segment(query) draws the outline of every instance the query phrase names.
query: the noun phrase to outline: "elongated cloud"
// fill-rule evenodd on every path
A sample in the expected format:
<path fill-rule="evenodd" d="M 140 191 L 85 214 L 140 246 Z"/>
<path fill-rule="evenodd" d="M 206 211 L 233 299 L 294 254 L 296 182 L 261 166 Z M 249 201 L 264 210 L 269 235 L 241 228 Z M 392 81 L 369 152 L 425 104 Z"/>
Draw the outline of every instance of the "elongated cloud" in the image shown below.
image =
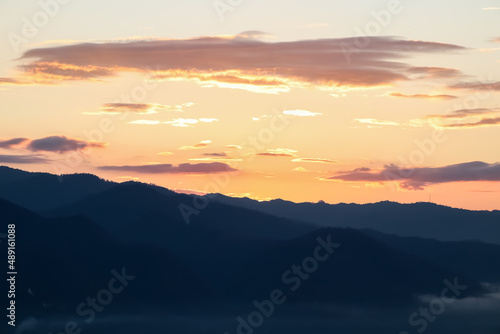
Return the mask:
<path fill-rule="evenodd" d="M 102 105 L 98 111 L 88 112 L 83 113 L 85 114 L 98 115 L 113 115 L 129 113 L 142 114 L 153 114 L 158 113 L 157 109 L 165 109 L 170 107 L 158 104 L 140 103 L 107 103 Z"/>
<path fill-rule="evenodd" d="M 265 152 L 256 153 L 255 155 L 260 156 L 280 157 L 295 157 L 297 152 L 296 150 L 279 148 L 277 149 L 269 149 Z"/>
<path fill-rule="evenodd" d="M 422 190 L 427 185 L 432 184 L 473 181 L 500 181 L 500 163 L 489 164 L 484 162 L 477 161 L 439 167 L 403 168 L 392 165 L 385 166 L 383 170 L 358 169 L 338 175 L 330 177 L 327 179 L 351 182 L 382 182 L 380 183 L 395 181 L 400 182 L 400 187 L 411 190 Z"/>
<path fill-rule="evenodd" d="M 473 90 L 480 91 L 500 91 L 500 81 L 490 82 L 481 82 L 478 81 L 474 82 L 464 82 L 453 84 L 448 86 L 448 88 L 453 89 Z"/>
<path fill-rule="evenodd" d="M 156 78 L 169 79 L 193 79 L 205 84 L 216 84 L 223 87 L 237 88 L 260 87 L 272 89 L 276 92 L 284 92 L 295 86 L 350 87 L 373 87 L 393 84 L 398 81 L 405 81 L 423 78 L 450 78 L 460 74 L 457 70 L 448 68 L 415 66 L 401 62 L 402 59 L 409 58 L 417 54 L 446 53 L 466 50 L 458 45 L 401 39 L 390 37 L 371 37 L 369 45 L 360 52 L 350 55 L 350 51 L 356 44 L 357 38 L 320 39 L 270 43 L 257 40 L 253 36 L 241 35 L 229 37 L 204 37 L 189 39 L 149 40 L 125 42 L 90 43 L 44 48 L 31 49 L 22 56 L 22 60 L 31 62 L 21 67 L 27 76 L 39 81 L 82 80 L 91 80 L 108 77 L 124 71 L 150 71 L 155 68 Z"/>
<path fill-rule="evenodd" d="M 333 164 L 335 164 L 339 162 L 337 161 L 328 159 L 316 158 L 295 158 L 297 159 L 293 159 L 292 162 L 297 162 L 314 163 Z"/>
<path fill-rule="evenodd" d="M 490 114 L 499 113 L 500 109 L 498 108 L 477 108 L 473 109 L 462 109 L 456 110 L 449 114 L 441 115 L 430 115 L 425 118 L 447 119 L 458 119 L 465 118 L 473 116 L 481 116 Z"/>
<path fill-rule="evenodd" d="M 238 171 L 229 165 L 221 162 L 213 162 L 209 163 L 200 163 L 196 164 L 184 163 L 177 166 L 170 164 L 139 165 L 133 166 L 103 166 L 97 168 L 101 170 L 118 171 L 122 171 L 152 174 L 209 174 Z"/>
<path fill-rule="evenodd" d="M 4 77 L 0 77 L 0 85 L 29 85 L 30 83 L 25 81 L 14 78 Z"/>
<path fill-rule="evenodd" d="M 464 123 L 450 124 L 441 125 L 442 127 L 451 128 L 470 128 L 481 127 L 492 126 L 496 126 L 500 125 L 500 117 L 492 117 L 490 118 L 484 118 L 480 120 L 473 122 Z"/>
<path fill-rule="evenodd" d="M 18 145 L 26 142 L 30 140 L 26 138 L 13 138 L 11 139 L 0 141 L 0 148 L 11 148 Z"/>
<path fill-rule="evenodd" d="M 374 126 L 372 125 L 379 126 L 394 126 L 401 125 L 398 123 L 393 121 L 381 120 L 374 119 L 370 118 L 366 119 L 354 119 L 356 122 L 370 126 Z"/>
<path fill-rule="evenodd" d="M 33 140 L 30 142 L 27 148 L 32 151 L 43 151 L 52 152 L 63 153 L 71 151 L 78 151 L 83 150 L 89 148 L 103 148 L 107 145 L 105 143 L 97 142 L 91 142 L 83 140 L 77 139 L 69 138 L 65 136 L 50 136 L 44 138 Z"/>
<path fill-rule="evenodd" d="M 206 153 L 202 154 L 205 156 L 218 157 L 227 157 L 228 155 L 227 153 L 223 152 L 215 152 L 213 153 Z"/>
<path fill-rule="evenodd" d="M 463 109 L 457 110 L 449 114 L 441 115 L 430 115 L 426 117 L 430 124 L 436 126 L 444 128 L 453 128 L 451 129 L 468 128 L 494 126 L 500 125 L 500 108 L 479 108 L 475 109 Z"/>
<path fill-rule="evenodd" d="M 422 99 L 441 100 L 455 99 L 458 97 L 454 95 L 438 94 L 405 94 L 398 92 L 391 92 L 390 91 L 389 96 L 395 97 L 408 98 Z"/>
<path fill-rule="evenodd" d="M 194 145 L 188 145 L 182 146 L 177 149 L 181 150 L 191 150 L 202 149 L 210 145 L 213 142 L 210 140 L 203 140 L 199 143 Z"/>
<path fill-rule="evenodd" d="M 283 114 L 301 117 L 311 117 L 315 116 L 322 115 L 321 113 L 316 113 L 305 110 L 287 110 L 283 111 Z"/>
<path fill-rule="evenodd" d="M 163 122 L 165 124 L 169 124 L 173 126 L 180 127 L 187 127 L 192 126 L 201 122 L 202 123 L 211 123 L 218 122 L 218 119 L 212 118 L 205 118 L 193 119 L 177 118 L 179 119 L 174 119 L 173 121 L 169 121 Z"/>
<path fill-rule="evenodd" d="M 34 164 L 45 163 L 49 161 L 51 161 L 37 155 L 0 155 L 0 163 L 24 164 Z"/>

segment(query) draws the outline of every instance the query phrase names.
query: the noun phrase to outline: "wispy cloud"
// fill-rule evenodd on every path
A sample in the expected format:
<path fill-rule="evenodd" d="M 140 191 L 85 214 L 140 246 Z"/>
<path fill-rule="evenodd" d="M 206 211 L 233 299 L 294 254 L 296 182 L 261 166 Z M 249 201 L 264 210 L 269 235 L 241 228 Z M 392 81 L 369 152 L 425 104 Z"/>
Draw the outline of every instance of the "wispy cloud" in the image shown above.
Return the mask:
<path fill-rule="evenodd" d="M 238 171 L 229 165 L 221 162 L 213 162 L 211 163 L 200 163 L 196 164 L 184 163 L 177 166 L 170 164 L 152 164 L 146 165 L 124 166 L 101 166 L 97 169 L 111 171 L 121 171 L 142 173 L 149 174 L 209 174 Z"/>
<path fill-rule="evenodd" d="M 194 145 L 188 145 L 182 146 L 177 149 L 181 150 L 192 150 L 201 149 L 205 148 L 211 144 L 213 142 L 210 140 L 203 140 L 199 143 Z"/>
<path fill-rule="evenodd" d="M 339 163 L 337 162 L 339 161 L 329 159 L 317 158 L 295 158 L 297 159 L 293 159 L 292 162 L 297 162 L 314 163 L 333 164 Z"/>
<path fill-rule="evenodd" d="M 486 82 L 474 81 L 476 82 L 462 82 L 454 84 L 448 86 L 448 88 L 452 89 L 484 91 L 500 91 L 500 81 Z"/>
<path fill-rule="evenodd" d="M 357 118 L 353 120 L 361 124 L 364 124 L 370 126 L 395 126 L 400 125 L 399 123 L 394 121 L 380 120 L 369 118 L 361 119 Z"/>
<path fill-rule="evenodd" d="M 104 148 L 107 144 L 100 142 L 87 141 L 79 139 L 69 138 L 65 136 L 51 136 L 38 139 L 32 140 L 27 147 L 30 151 L 42 151 L 51 152 L 64 153 L 72 151 L 79 151 L 84 150 L 90 148 Z"/>
<path fill-rule="evenodd" d="M 443 115 L 432 115 L 426 116 L 424 120 L 426 120 L 433 126 L 452 129 L 469 128 L 492 126 L 500 125 L 500 108 L 478 108 L 476 109 L 464 109 L 456 110 L 451 113 Z"/>
<path fill-rule="evenodd" d="M 37 164 L 49 162 L 50 160 L 47 159 L 43 157 L 36 155 L 0 155 L 0 163 L 24 164 Z"/>
<path fill-rule="evenodd" d="M 98 111 L 88 112 L 83 113 L 85 114 L 98 115 L 113 115 L 129 113 L 142 114 L 154 114 L 158 113 L 158 110 L 177 111 L 182 111 L 183 106 L 188 106 L 192 104 L 174 105 L 176 106 L 147 103 L 106 103 L 101 106 Z"/>
<path fill-rule="evenodd" d="M 173 126 L 180 127 L 187 127 L 192 126 L 198 123 L 213 123 L 218 121 L 218 119 L 212 118 L 206 118 L 192 119 L 178 118 L 171 121 L 162 122 L 165 124 L 169 124 Z"/>
<path fill-rule="evenodd" d="M 409 98 L 421 99 L 440 100 L 455 99 L 459 97 L 454 95 L 440 94 L 405 94 L 398 92 L 390 92 L 388 95 L 392 97 Z"/>
<path fill-rule="evenodd" d="M 358 169 L 327 178 L 329 180 L 335 180 L 349 182 L 378 182 L 382 183 L 395 181 L 398 182 L 401 188 L 412 190 L 423 190 L 425 186 L 432 184 L 473 181 L 500 181 L 500 163 L 489 164 L 484 162 L 477 161 L 439 167 L 424 167 L 414 168 L 400 167 L 393 165 L 386 165 L 382 170 Z"/>
<path fill-rule="evenodd" d="M 21 61 L 31 61 L 19 67 L 24 71 L 24 75 L 34 81 L 47 82 L 70 80 L 93 80 L 109 77 L 122 72 L 148 71 L 150 67 L 156 66 L 156 78 L 168 80 L 173 79 L 196 80 L 204 85 L 217 85 L 221 87 L 249 89 L 270 89 L 272 93 L 289 91 L 291 87 L 315 86 L 320 87 L 373 87 L 391 85 L 399 81 L 405 81 L 427 78 L 448 78 L 457 76 L 461 73 L 455 69 L 427 66 L 414 66 L 402 63 L 400 59 L 419 54 L 448 53 L 466 50 L 458 45 L 384 37 L 371 36 L 371 43 L 360 53 L 356 54 L 356 62 L 349 62 L 346 58 L 345 49 L 357 42 L 356 38 L 321 39 L 271 43 L 257 40 L 254 36 L 247 37 L 241 36 L 205 37 L 186 39 L 148 40 L 136 40 L 124 42 L 90 43 L 31 49 L 22 56 Z"/>
<path fill-rule="evenodd" d="M 298 151 L 290 149 L 278 148 L 276 149 L 269 149 L 265 152 L 256 153 L 255 155 L 260 156 L 280 157 L 295 157 Z"/>
<path fill-rule="evenodd" d="M 14 138 L 10 139 L 1 141 L 0 139 L 0 148 L 8 148 L 8 149 L 16 146 L 20 144 L 26 143 L 26 142 L 30 140 L 27 138 Z"/>
<path fill-rule="evenodd" d="M 310 111 L 304 110 L 287 110 L 283 111 L 283 114 L 288 115 L 302 117 L 311 117 L 315 116 L 322 115 L 321 113 L 315 113 Z"/>

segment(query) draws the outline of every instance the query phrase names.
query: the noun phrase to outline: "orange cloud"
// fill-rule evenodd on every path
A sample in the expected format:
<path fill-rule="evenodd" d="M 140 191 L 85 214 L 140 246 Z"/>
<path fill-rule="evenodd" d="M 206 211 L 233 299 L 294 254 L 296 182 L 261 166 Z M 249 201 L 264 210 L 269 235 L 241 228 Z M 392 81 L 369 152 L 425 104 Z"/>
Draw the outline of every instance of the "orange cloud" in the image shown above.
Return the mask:
<path fill-rule="evenodd" d="M 389 96 L 396 97 L 407 98 L 428 99 L 442 100 L 455 99 L 458 97 L 454 95 L 437 94 L 435 95 L 429 94 L 405 94 L 398 92 L 391 92 L 390 91 Z"/>
<path fill-rule="evenodd" d="M 211 163 L 200 163 L 196 164 L 184 163 L 177 166 L 169 164 L 155 164 L 147 165 L 125 166 L 101 166 L 97 169 L 111 171 L 122 171 L 152 174 L 212 174 L 226 172 L 238 171 L 227 164 L 219 162 L 213 162 Z"/>
<path fill-rule="evenodd" d="M 106 103 L 101 106 L 98 111 L 92 112 L 86 112 L 83 114 L 100 115 L 113 115 L 129 113 L 142 114 L 155 114 L 159 112 L 157 110 L 167 109 L 166 110 L 182 111 L 182 106 L 168 106 L 159 104 L 143 103 Z"/>
<path fill-rule="evenodd" d="M 453 89 L 476 90 L 479 91 L 500 91 L 500 81 L 492 82 L 480 82 L 476 81 L 478 82 L 464 82 L 458 83 L 451 85 L 448 86 L 448 88 Z"/>
<path fill-rule="evenodd" d="M 431 184 L 457 182 L 476 181 L 500 181 L 500 163 L 489 164 L 484 162 L 476 161 L 466 163 L 437 167 L 401 168 L 394 165 L 387 165 L 383 169 L 376 171 L 366 168 L 356 169 L 350 172 L 345 172 L 339 175 L 327 178 L 327 180 L 335 180 L 347 182 L 375 182 L 382 183 L 395 181 L 400 183 L 400 187 L 410 190 L 423 190 L 425 186 Z"/>
<path fill-rule="evenodd" d="M 478 108 L 476 109 L 461 109 L 445 115 L 431 115 L 426 117 L 430 124 L 436 126 L 444 128 L 468 128 L 492 126 L 500 125 L 500 109 L 496 108 Z M 455 121 L 455 123 L 450 123 L 450 121 Z"/>
<path fill-rule="evenodd" d="M 194 145 L 189 146 L 182 146 L 177 149 L 181 150 L 191 150 L 202 149 L 210 145 L 213 142 L 210 140 L 203 140 L 199 143 Z"/>
<path fill-rule="evenodd" d="M 298 162 L 315 163 L 334 164 L 338 163 L 338 161 L 328 159 L 316 158 L 296 158 L 298 159 L 293 159 L 292 162 Z"/>
<path fill-rule="evenodd" d="M 13 147 L 29 141 L 29 139 L 27 138 L 13 138 L 11 139 L 0 141 L 0 148 L 5 148 L 9 149 Z"/>
<path fill-rule="evenodd" d="M 371 43 L 358 54 L 354 62 L 348 57 L 346 47 L 356 42 L 356 38 L 321 39 L 271 43 L 259 41 L 253 36 L 240 35 L 227 37 L 203 37 L 190 39 L 148 40 L 136 40 L 127 42 L 89 43 L 33 49 L 26 52 L 21 58 L 32 62 L 20 67 L 37 81 L 90 80 L 108 77 L 122 71 L 149 71 L 154 65 L 157 76 L 164 79 L 194 79 L 204 82 L 209 81 L 223 87 L 251 89 L 260 92 L 284 92 L 295 86 L 342 87 L 374 87 L 393 84 L 398 81 L 404 81 L 422 78 L 446 78 L 458 76 L 460 72 L 454 69 L 435 67 L 417 67 L 400 62 L 400 59 L 422 53 L 439 53 L 460 51 L 466 49 L 457 45 L 400 39 L 388 37 L 371 37 Z"/>
<path fill-rule="evenodd" d="M 261 156 L 280 157 L 295 157 L 297 152 L 296 150 L 295 150 L 279 148 L 277 149 L 268 149 L 267 152 L 256 153 L 255 155 L 257 156 Z"/>

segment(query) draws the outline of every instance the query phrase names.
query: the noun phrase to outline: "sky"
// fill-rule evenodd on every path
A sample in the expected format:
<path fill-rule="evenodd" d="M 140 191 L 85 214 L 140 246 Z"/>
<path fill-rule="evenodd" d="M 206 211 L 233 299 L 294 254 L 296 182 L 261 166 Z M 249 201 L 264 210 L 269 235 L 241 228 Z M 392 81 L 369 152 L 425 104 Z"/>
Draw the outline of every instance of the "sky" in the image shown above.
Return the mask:
<path fill-rule="evenodd" d="M 500 1 L 485 0 L 461 2 L 416 0 L 365 1 L 227 0 L 139 1 L 24 0 L 0 3 L 1 38 L 0 47 L 0 164 L 16 168 L 60 174 L 89 173 L 118 182 L 133 180 L 153 183 L 178 191 L 193 193 L 218 193 L 261 200 L 280 198 L 297 202 L 368 203 L 387 200 L 405 203 L 428 201 L 455 207 L 479 210 L 500 209 L 500 30 Z"/>

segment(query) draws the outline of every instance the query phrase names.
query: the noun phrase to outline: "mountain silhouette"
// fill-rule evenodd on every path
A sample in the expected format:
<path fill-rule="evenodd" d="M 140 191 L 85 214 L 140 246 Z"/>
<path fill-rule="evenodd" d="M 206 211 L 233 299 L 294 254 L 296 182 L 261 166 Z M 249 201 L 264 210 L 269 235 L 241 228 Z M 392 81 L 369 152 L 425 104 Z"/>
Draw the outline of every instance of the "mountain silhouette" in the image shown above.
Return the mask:
<path fill-rule="evenodd" d="M 403 236 L 414 236 L 426 238 L 432 238 L 444 241 L 476 240 L 489 243 L 500 244 L 500 211 L 475 211 L 458 209 L 430 203 L 401 204 L 387 201 L 370 204 L 328 204 L 323 202 L 313 203 L 295 203 L 279 199 L 261 202 L 245 198 L 233 198 L 218 194 L 214 199 L 219 202 L 254 210 L 285 218 L 296 219 L 326 227 L 346 227 L 360 229 L 370 229 L 385 233 Z"/>
<path fill-rule="evenodd" d="M 254 209 L 255 202 L 247 199 L 231 199 L 220 195 L 213 197 L 187 221 L 179 208 L 203 200 L 203 196 L 180 194 L 158 186 L 136 182 L 114 183 L 86 174 L 64 176 L 62 184 L 57 176 L 44 173 L 31 173 L 0 167 L 0 181 L 7 186 L 1 190 L 7 198 L 0 200 L 3 230 L 10 223 L 15 223 L 22 248 L 19 252 L 19 266 L 23 273 L 20 289 L 21 298 L 37 312 L 49 312 L 54 309 L 69 307 L 102 289 L 109 282 L 111 270 L 126 270 L 137 277 L 117 300 L 116 305 L 155 304 L 187 310 L 195 304 L 214 309 L 269 297 L 270 292 L 278 288 L 286 292 L 289 303 L 338 303 L 358 305 L 408 305 L 419 302 L 420 295 L 437 295 L 445 286 L 444 280 L 457 280 L 469 288 L 459 297 L 479 296 L 488 292 L 480 282 L 498 283 L 498 269 L 492 267 L 498 259 L 498 246 L 479 242 L 461 241 L 452 243 L 418 238 L 409 238 L 358 228 L 381 220 L 392 212 L 401 219 L 400 228 L 408 226 L 408 234 L 414 233 L 418 217 L 429 217 L 430 213 L 415 214 L 428 209 L 439 217 L 442 209 L 449 217 L 466 213 L 473 216 L 475 212 L 422 204 L 402 205 L 386 202 L 370 205 L 295 204 L 283 201 L 273 201 L 279 208 L 288 207 L 291 211 L 287 215 L 269 214 L 269 202 L 262 203 L 264 209 Z M 341 245 L 305 279 L 301 279 L 299 289 L 290 291 L 291 275 L 285 281 L 282 276 L 294 265 L 300 265 L 314 254 L 320 239 Z M 474 223 L 481 234 L 494 234 L 495 228 L 491 220 L 495 212 L 479 212 Z M 316 207 L 320 208 L 314 223 L 299 220 Z M 22 203 L 36 200 L 49 195 L 54 197 L 28 206 L 38 208 L 35 212 L 22 207 Z M 456 227 L 464 232 L 469 225 L 462 223 Z M 329 218 L 322 222 L 318 218 L 327 213 Z M 332 211 L 341 208 L 339 215 L 330 215 Z M 474 257 L 481 257 L 480 264 L 474 264 Z M 386 226 L 391 227 L 397 219 L 393 218 Z M 343 227 L 323 227 L 336 224 Z M 437 219 L 433 223 L 443 227 Z M 430 223 L 422 221 L 424 227 Z"/>

